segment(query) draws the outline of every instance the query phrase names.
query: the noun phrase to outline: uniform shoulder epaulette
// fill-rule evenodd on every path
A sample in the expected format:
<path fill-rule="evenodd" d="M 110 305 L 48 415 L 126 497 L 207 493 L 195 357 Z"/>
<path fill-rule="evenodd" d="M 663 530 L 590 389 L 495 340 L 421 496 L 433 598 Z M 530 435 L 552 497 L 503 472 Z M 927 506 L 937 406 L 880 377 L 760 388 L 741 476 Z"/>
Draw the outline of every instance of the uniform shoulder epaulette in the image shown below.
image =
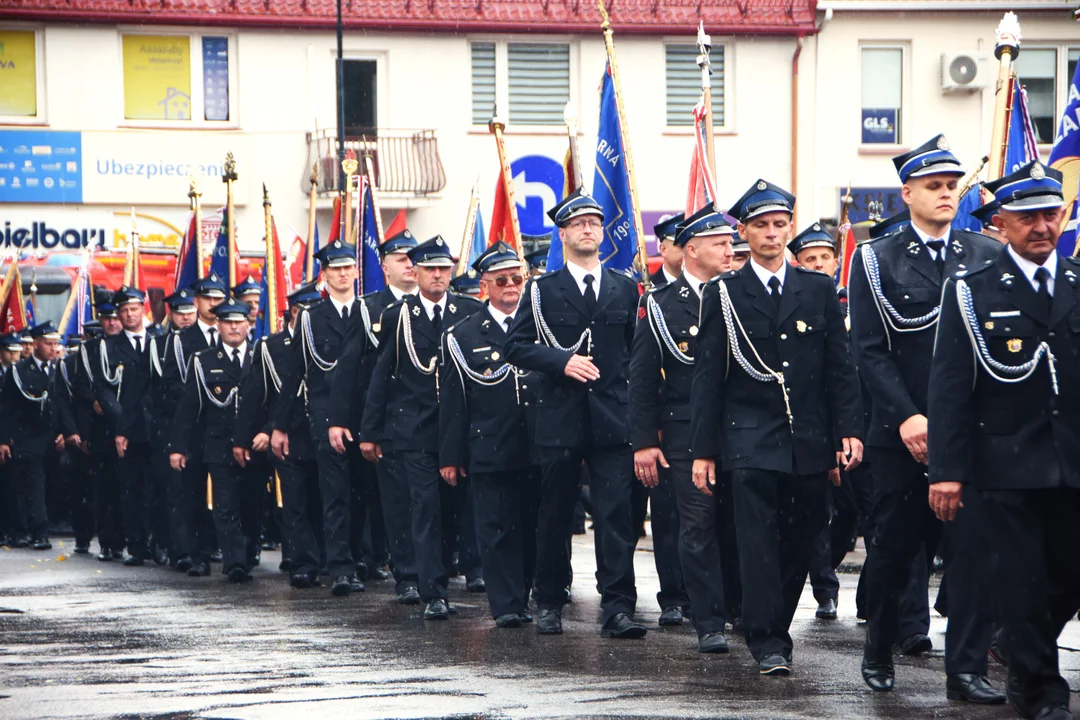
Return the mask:
<path fill-rule="evenodd" d="M 483 302 L 470 296 L 458 293 L 448 293 L 448 296 L 461 303 L 466 306 L 473 305 L 478 308 L 483 306 Z"/>
<path fill-rule="evenodd" d="M 720 280 L 730 280 L 735 278 L 738 276 L 736 271 L 733 270 L 719 275 L 713 278 L 708 281 L 707 285 L 719 285 Z"/>
<path fill-rule="evenodd" d="M 633 275 L 631 270 L 618 270 L 611 268 L 605 268 L 604 269 L 607 273 L 615 276 L 624 281 L 629 281 L 636 284 L 638 279 Z"/>
<path fill-rule="evenodd" d="M 1058 256 L 1067 263 L 1076 266 L 1080 267 L 1080 258 L 1072 256 Z"/>
<path fill-rule="evenodd" d="M 955 279 L 968 278 L 979 274 L 985 272 L 994 265 L 994 261 L 988 261 L 982 266 L 969 269 L 960 270 L 952 274 L 951 277 Z"/>
<path fill-rule="evenodd" d="M 221 350 L 221 348 L 217 346 L 212 347 L 204 348 L 195 352 L 193 356 L 196 357 L 201 357 L 205 356 L 208 357 L 214 353 Z"/>
<path fill-rule="evenodd" d="M 375 291 L 363 294 L 360 297 L 361 300 L 373 299 L 380 294 L 383 290 Z"/>
<path fill-rule="evenodd" d="M 645 292 L 643 296 L 652 295 L 658 295 L 664 291 L 673 287 L 677 284 L 673 282 L 671 283 L 666 283 L 652 286 Z"/>
<path fill-rule="evenodd" d="M 537 281 L 548 279 L 557 275 L 561 270 L 550 270 L 541 274 L 530 279 Z"/>
<path fill-rule="evenodd" d="M 899 235 L 903 233 L 906 228 L 899 228 L 901 229 L 894 230 L 878 238 L 870 238 L 858 244 L 859 246 L 866 245 L 872 245 L 887 244 L 895 240 Z"/>
<path fill-rule="evenodd" d="M 828 277 L 824 272 L 806 267 L 801 265 L 789 265 L 789 269 L 793 268 L 795 270 L 803 273 L 821 275 Z"/>

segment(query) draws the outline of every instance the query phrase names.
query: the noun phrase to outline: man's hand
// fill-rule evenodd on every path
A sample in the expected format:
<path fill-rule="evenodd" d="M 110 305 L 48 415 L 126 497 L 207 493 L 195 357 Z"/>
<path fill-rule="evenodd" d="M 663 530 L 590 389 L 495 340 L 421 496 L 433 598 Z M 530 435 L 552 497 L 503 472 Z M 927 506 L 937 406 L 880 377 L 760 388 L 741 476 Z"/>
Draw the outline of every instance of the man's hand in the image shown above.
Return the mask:
<path fill-rule="evenodd" d="M 250 452 L 245 448 L 233 446 L 232 453 L 234 460 L 241 468 L 245 468 L 248 461 L 250 461 Z"/>
<path fill-rule="evenodd" d="M 186 456 L 180 453 L 172 453 L 169 457 L 170 465 L 174 470 L 179 471 L 183 470 L 186 466 Z"/>
<path fill-rule="evenodd" d="M 854 469 L 861 463 L 863 455 L 863 446 L 860 440 L 852 437 L 842 438 L 842 451 L 837 452 L 837 462 L 838 466 L 849 472 Z M 840 486 L 838 481 L 835 485 Z"/>
<path fill-rule="evenodd" d="M 902 440 L 912 456 L 916 461 L 924 465 L 928 465 L 927 450 L 927 419 L 925 415 L 917 414 L 910 417 L 901 424 L 899 428 L 900 435 Z"/>
<path fill-rule="evenodd" d="M 283 459 L 289 455 L 289 441 L 287 433 L 274 429 L 272 433 L 271 441 L 271 445 L 273 453 L 278 459 Z"/>
<path fill-rule="evenodd" d="M 121 436 L 115 436 L 115 446 L 118 457 L 122 459 L 125 455 L 128 445 L 128 438 Z"/>
<path fill-rule="evenodd" d="M 349 429 L 345 427 L 335 426 L 329 427 L 329 440 L 332 447 L 338 454 L 344 454 L 346 450 L 345 442 L 352 443 L 353 437 Z"/>
<path fill-rule="evenodd" d="M 707 495 L 712 496 L 712 492 L 711 487 L 716 485 L 716 460 L 699 458 L 693 461 L 692 472 L 692 480 L 696 488 Z"/>
<path fill-rule="evenodd" d="M 958 482 L 940 482 L 929 485 L 929 505 L 939 519 L 946 522 L 954 520 L 959 509 L 963 507 L 961 499 L 962 495 L 962 484 Z"/>
<path fill-rule="evenodd" d="M 440 474 L 443 480 L 452 487 L 457 487 L 459 477 L 465 477 L 466 473 L 464 467 L 460 468 L 453 466 L 445 466 L 440 468 Z"/>
<path fill-rule="evenodd" d="M 0 464 L 5 463 L 10 459 L 11 455 L 11 449 L 10 445 L 4 444 L 0 444 Z"/>
<path fill-rule="evenodd" d="M 666 468 L 670 467 L 660 447 L 652 447 L 635 451 L 634 456 L 635 474 L 637 478 L 645 487 L 654 488 L 659 484 L 659 477 L 657 467 L 657 463 Z"/>
<path fill-rule="evenodd" d="M 95 400 L 92 406 L 93 412 L 98 415 L 103 415 L 103 410 L 99 402 Z"/>
<path fill-rule="evenodd" d="M 359 446 L 363 457 L 370 462 L 376 463 L 384 456 L 380 444 L 369 442 L 361 442 Z"/>
<path fill-rule="evenodd" d="M 77 448 L 82 449 L 82 441 L 80 435 L 76 433 L 69 436 L 65 439 L 66 444 L 73 446 Z"/>
<path fill-rule="evenodd" d="M 64 438 L 62 434 L 58 434 L 54 440 L 54 449 L 58 452 L 63 450 L 64 444 Z"/>
<path fill-rule="evenodd" d="M 600 374 L 598 368 L 594 365 L 589 357 L 574 354 L 569 357 L 563 371 L 566 376 L 584 383 L 585 382 L 594 381 L 600 379 Z"/>
<path fill-rule="evenodd" d="M 833 468 L 828 471 L 828 478 L 832 485 L 836 487 L 840 487 L 842 483 L 839 467 Z"/>
<path fill-rule="evenodd" d="M 270 437 L 265 433 L 259 433 L 252 439 L 252 451 L 259 452 L 265 452 L 270 446 Z M 248 459 L 250 459 L 249 455 Z"/>

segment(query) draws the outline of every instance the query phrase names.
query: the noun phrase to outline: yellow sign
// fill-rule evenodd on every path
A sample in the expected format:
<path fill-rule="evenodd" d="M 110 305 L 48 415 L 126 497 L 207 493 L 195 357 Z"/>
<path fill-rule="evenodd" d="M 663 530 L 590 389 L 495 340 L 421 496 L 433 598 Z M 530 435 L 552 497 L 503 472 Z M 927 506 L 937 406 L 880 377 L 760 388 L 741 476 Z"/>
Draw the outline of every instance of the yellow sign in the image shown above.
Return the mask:
<path fill-rule="evenodd" d="M 191 97 L 190 37 L 184 36 L 123 35 L 123 61 L 125 118 L 147 120 L 191 120 Z"/>
<path fill-rule="evenodd" d="M 35 31 L 23 31 L 0 30 L 0 116 L 31 116 L 37 116 L 36 49 Z"/>

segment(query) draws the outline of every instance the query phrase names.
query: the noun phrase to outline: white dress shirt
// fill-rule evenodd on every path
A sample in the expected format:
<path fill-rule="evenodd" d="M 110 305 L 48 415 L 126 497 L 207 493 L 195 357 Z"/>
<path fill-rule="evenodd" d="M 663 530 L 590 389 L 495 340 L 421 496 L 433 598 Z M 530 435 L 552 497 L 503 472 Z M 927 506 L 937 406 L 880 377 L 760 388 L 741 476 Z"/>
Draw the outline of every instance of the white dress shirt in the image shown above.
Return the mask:
<path fill-rule="evenodd" d="M 785 281 L 788 263 L 786 261 L 782 262 L 780 269 L 774 273 L 761 266 L 751 257 L 749 263 L 757 276 L 771 295 L 771 288 L 769 288 L 769 282 L 772 277 L 776 277 L 779 281 L 781 294 L 783 292 L 783 288 Z"/>
<path fill-rule="evenodd" d="M 433 302 L 421 294 L 419 296 L 421 304 L 425 311 L 429 320 L 434 320 L 434 308 L 437 304 L 441 309 L 441 314 L 444 319 L 447 302 L 447 296 L 445 293 L 438 303 Z"/>
<path fill-rule="evenodd" d="M 594 279 L 592 285 L 595 295 L 599 298 L 601 279 L 603 268 L 599 261 L 593 269 L 588 270 L 568 260 L 566 261 L 566 267 L 576 282 L 583 296 L 587 287 L 584 279 L 586 275 L 592 275 Z"/>
<path fill-rule="evenodd" d="M 342 302 L 336 299 L 332 296 L 328 296 L 330 300 L 333 305 L 338 316 L 341 316 L 343 308 L 349 307 L 351 315 L 351 307 L 353 300 L 353 298 L 346 302 Z"/>
<path fill-rule="evenodd" d="M 395 300 L 399 301 L 407 295 L 414 295 L 418 294 L 418 287 L 414 287 L 412 291 L 405 291 L 396 287 L 392 285 L 388 285 L 391 292 L 395 299 Z"/>
<path fill-rule="evenodd" d="M 247 342 L 245 339 L 237 348 L 233 348 L 226 345 L 222 348 L 226 353 L 226 357 L 231 363 L 232 361 L 234 351 L 239 350 L 239 359 L 242 368 L 245 362 L 247 351 Z"/>
<path fill-rule="evenodd" d="M 128 339 L 133 349 L 146 349 L 146 336 L 145 332 L 141 333 L 134 333 L 125 329 L 124 332 Z M 141 348 L 137 347 L 135 339 L 138 336 Z"/>
<path fill-rule="evenodd" d="M 216 327 L 205 323 L 201 319 L 197 319 L 197 324 L 205 339 L 208 346 L 213 346 L 215 344 L 216 337 L 211 337 L 210 331 L 212 330 L 215 336 L 219 336 L 219 333 Z"/>
<path fill-rule="evenodd" d="M 678 275 L 672 275 L 668 270 L 666 265 L 661 265 L 661 269 L 663 276 L 668 284 L 675 282 L 678 278 Z"/>
<path fill-rule="evenodd" d="M 944 235 L 939 238 L 935 238 L 920 229 L 912 222 L 911 227 L 924 245 L 933 240 L 940 240 L 945 241 L 942 250 L 942 258 L 944 259 L 946 251 L 949 245 L 951 231 L 951 227 L 947 229 Z M 930 255 L 933 260 L 937 261 L 937 253 L 934 249 L 927 246 Z"/>
<path fill-rule="evenodd" d="M 514 315 L 503 313 L 489 303 L 488 308 L 489 313 L 494 320 L 498 323 L 505 332 L 509 330 L 509 323 L 513 322 Z"/>
<path fill-rule="evenodd" d="M 1023 273 L 1033 288 L 1037 293 L 1039 284 L 1035 277 L 1036 271 L 1041 267 L 1045 268 L 1049 273 L 1050 277 L 1047 284 L 1049 293 L 1052 297 L 1055 289 L 1056 269 L 1058 264 L 1056 251 L 1050 253 L 1043 265 L 1039 265 L 1027 259 L 1022 257 L 1014 251 L 1011 245 L 1008 245 L 1006 250 Z"/>

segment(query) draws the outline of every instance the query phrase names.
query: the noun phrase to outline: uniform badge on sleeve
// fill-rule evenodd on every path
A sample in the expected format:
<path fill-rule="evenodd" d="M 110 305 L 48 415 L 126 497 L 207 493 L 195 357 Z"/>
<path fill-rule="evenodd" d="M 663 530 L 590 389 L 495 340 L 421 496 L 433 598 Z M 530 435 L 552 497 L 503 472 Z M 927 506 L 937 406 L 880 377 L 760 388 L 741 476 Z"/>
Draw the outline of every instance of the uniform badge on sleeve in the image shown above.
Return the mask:
<path fill-rule="evenodd" d="M 995 322 L 991 320 L 987 320 L 984 324 L 985 329 L 989 330 L 993 330 L 995 326 Z"/>
<path fill-rule="evenodd" d="M 1012 338 L 1007 341 L 1007 348 L 1009 352 L 1016 353 L 1020 352 L 1022 349 L 1023 343 L 1021 339 L 1017 338 Z"/>

